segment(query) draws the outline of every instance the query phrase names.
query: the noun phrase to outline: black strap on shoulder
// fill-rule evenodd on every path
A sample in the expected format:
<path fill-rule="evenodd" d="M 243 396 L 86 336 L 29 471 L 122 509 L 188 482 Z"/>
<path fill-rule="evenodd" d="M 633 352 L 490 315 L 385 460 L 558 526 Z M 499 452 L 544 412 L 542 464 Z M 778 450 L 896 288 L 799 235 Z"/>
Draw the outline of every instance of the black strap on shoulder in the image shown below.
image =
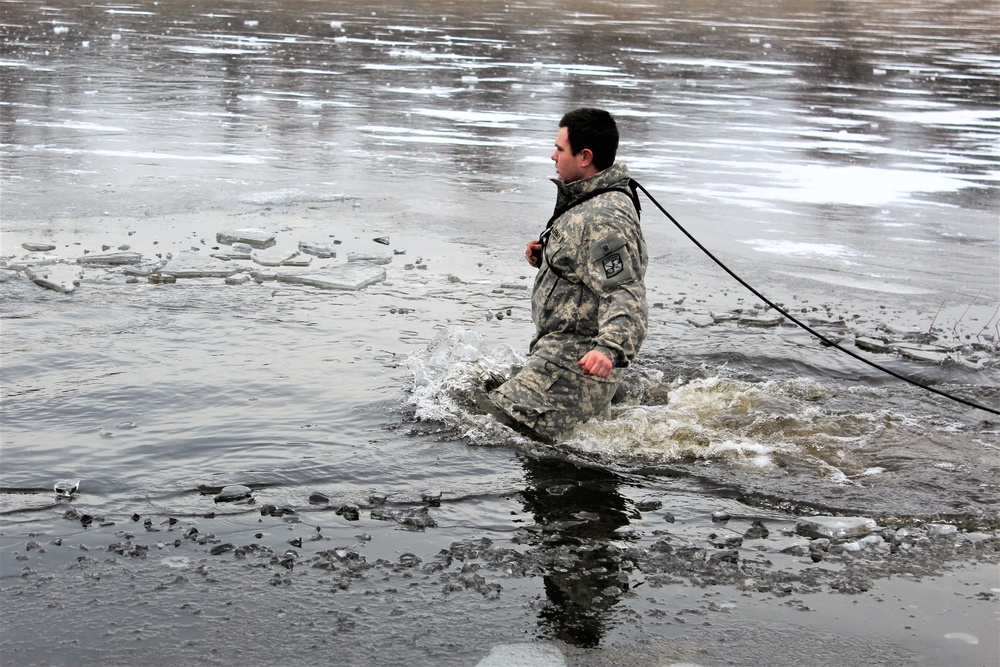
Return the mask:
<path fill-rule="evenodd" d="M 601 195 L 612 192 L 620 192 L 629 196 L 636 210 L 637 216 L 641 217 L 641 207 L 637 190 L 641 186 L 633 179 L 629 179 L 628 188 L 622 187 L 611 187 L 595 190 L 579 198 L 572 201 L 556 210 L 548 221 L 545 228 L 538 238 L 544 247 L 551 232 L 552 227 L 555 221 L 571 209 L 589 200 Z"/>

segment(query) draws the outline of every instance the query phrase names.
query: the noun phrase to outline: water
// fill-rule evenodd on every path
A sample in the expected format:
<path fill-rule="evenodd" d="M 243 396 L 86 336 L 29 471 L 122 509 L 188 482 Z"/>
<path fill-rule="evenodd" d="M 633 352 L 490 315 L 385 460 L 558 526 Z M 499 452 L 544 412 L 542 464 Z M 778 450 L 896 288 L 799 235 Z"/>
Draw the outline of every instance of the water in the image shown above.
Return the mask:
<path fill-rule="evenodd" d="M 81 285 L 69 296 L 42 289 L 14 271 L 1 272 L 3 405 L 0 575 L 6 600 L 4 653 L 15 662 L 103 661 L 132 651 L 123 630 L 90 641 L 95 624 L 124 624 L 129 592 L 111 585 L 91 590 L 68 573 L 80 545 L 101 551 L 89 568 L 142 581 L 166 625 L 146 628 L 147 645 L 165 651 L 174 635 L 188 638 L 187 659 L 206 659 L 210 644 L 179 610 L 195 598 L 217 629 L 218 658 L 278 659 L 270 639 L 245 643 L 224 606 L 268 603 L 306 624 L 318 608 L 371 639 L 356 645 L 285 627 L 310 646 L 334 646 L 359 664 L 474 664 L 494 646 L 536 638 L 555 640 L 569 662 L 760 660 L 795 665 L 796 653 L 759 655 L 750 631 L 783 609 L 783 601 L 745 600 L 717 575 L 714 595 L 729 596 L 739 611 L 702 597 L 691 578 L 638 594 L 637 572 L 659 567 L 644 555 L 635 571 L 601 555 L 599 577 L 571 565 L 593 548 L 649 548 L 664 530 L 698 545 L 709 537 L 715 510 L 770 523 L 773 569 L 809 570 L 781 552 L 800 512 L 871 516 L 892 527 L 947 520 L 970 532 L 997 530 L 1000 437 L 995 415 L 925 392 L 822 345 L 794 326 L 752 327 L 714 316 L 765 309 L 646 201 L 642 218 L 649 250 L 650 335 L 610 421 L 585 425 L 554 450 L 527 441 L 472 410 L 466 396 L 485 370 L 503 372 L 523 354 L 531 333 L 524 245 L 552 210 L 551 147 L 560 113 L 581 104 L 610 108 L 622 127 L 621 159 L 681 224 L 751 285 L 852 350 L 854 337 L 909 332 L 950 350 L 943 364 L 865 352 L 892 370 L 993 409 L 1000 409 L 996 344 L 1000 336 L 1000 100 L 996 2 L 838 4 L 449 2 L 395 3 L 227 2 L 117 4 L 8 2 L 0 6 L 1 252 L 8 266 L 21 266 L 24 242 L 51 242 L 55 261 L 127 246 L 149 258 L 190 249 L 211 253 L 218 231 L 259 226 L 277 234 L 279 246 L 340 241 L 335 265 L 352 253 L 395 252 L 386 281 L 357 292 L 334 292 L 270 282 L 228 286 L 220 279 L 128 283 L 120 269 L 86 268 Z M 896 591 L 879 577 L 863 600 L 894 595 L 924 609 L 955 595 L 941 568 L 956 561 L 987 595 L 957 613 L 981 642 L 949 640 L 931 619 L 847 627 L 850 614 L 797 579 L 795 593 L 821 615 L 816 631 L 853 636 L 858 658 L 994 663 L 995 564 L 979 550 L 905 559 L 899 566 L 912 577 L 943 576 L 943 584 Z M 357 584 L 327 599 L 302 567 L 274 588 L 275 564 L 248 574 L 193 540 L 171 544 L 189 526 L 237 545 L 258 539 L 280 556 L 298 525 L 258 514 L 263 504 L 295 508 L 307 528 L 335 543 L 305 541 L 299 556 L 323 564 L 319 549 L 351 543 L 392 584 Z M 454 564 L 406 582 L 405 552 L 431 563 L 442 548 L 485 537 L 528 556 L 535 569 L 504 571 L 499 553 L 475 555 L 487 579 L 440 597 Z M 680 631 L 685 607 L 714 619 L 704 636 L 729 642 L 723 656 L 649 643 Z M 418 509 L 428 491 L 443 493 L 424 532 L 370 517 L 371 495 L 385 495 L 391 511 Z M 557 566 L 583 581 L 577 591 L 619 590 L 593 609 L 552 591 L 567 590 Z M 230 484 L 253 487 L 257 504 L 215 504 L 208 490 Z M 65 624 L 65 644 L 35 647 L 30 628 L 41 619 Z M 146 538 L 149 555 L 108 563 L 108 543 Z M 307 501 L 316 492 L 362 510 L 357 524 Z M 557 507 L 540 506 L 536 495 L 548 487 L 591 489 Z M 634 509 L 648 499 L 659 499 L 676 523 Z M 53 484 L 80 479 L 74 500 L 56 502 Z M 132 516 L 180 522 L 144 533 Z M 818 643 L 798 635 L 787 645 L 820 657 Z M 67 507 L 98 518 L 89 528 L 64 517 Z M 330 657 L 299 647 L 294 661 L 314 664 Z M 169 572 L 189 583 L 160 595 Z M 580 511 L 595 531 L 575 533 Z M 804 621 L 793 615 L 775 636 Z"/>

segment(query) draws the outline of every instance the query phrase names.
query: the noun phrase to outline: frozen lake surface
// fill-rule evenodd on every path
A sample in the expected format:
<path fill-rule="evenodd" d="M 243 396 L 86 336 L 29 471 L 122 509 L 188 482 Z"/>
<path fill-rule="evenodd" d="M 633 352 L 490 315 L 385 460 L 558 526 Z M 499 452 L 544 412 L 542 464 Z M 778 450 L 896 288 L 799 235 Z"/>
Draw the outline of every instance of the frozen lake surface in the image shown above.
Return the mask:
<path fill-rule="evenodd" d="M 44 3 L 26 0 L 0 3 L 0 297 L 3 411 L 0 438 L 0 656 L 5 664 L 219 663 L 368 664 L 702 664 L 996 664 L 1000 506 L 1000 65 L 997 2 L 800 4 L 620 2 L 341 2 Z M 542 228 L 553 206 L 551 148 L 560 114 L 583 104 L 611 109 L 623 132 L 619 158 L 683 227 L 761 293 L 845 348 L 966 404 L 898 380 L 817 341 L 741 287 L 645 199 L 642 221 L 649 250 L 650 334 L 609 421 L 586 423 L 555 449 L 527 441 L 474 410 L 467 396 L 485 374 L 505 372 L 523 356 L 532 331 L 524 243 Z M 836 517 L 861 533 L 823 535 L 801 521 L 812 515 Z M 230 484 L 249 487 L 251 499 L 215 502 Z M 56 498 L 60 480 L 80 481 L 70 498 Z M 38 643 L 38 627 L 60 628 L 57 641 Z"/>

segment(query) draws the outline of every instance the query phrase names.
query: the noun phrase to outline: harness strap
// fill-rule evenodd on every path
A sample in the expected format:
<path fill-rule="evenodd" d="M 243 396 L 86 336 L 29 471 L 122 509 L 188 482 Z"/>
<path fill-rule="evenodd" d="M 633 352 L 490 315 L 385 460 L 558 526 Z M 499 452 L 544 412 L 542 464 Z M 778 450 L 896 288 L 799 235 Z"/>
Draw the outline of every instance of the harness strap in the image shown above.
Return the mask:
<path fill-rule="evenodd" d="M 629 179 L 627 188 L 618 186 L 599 189 L 591 192 L 558 208 L 548 221 L 545 228 L 539 237 L 543 253 L 555 221 L 571 209 L 598 196 L 612 192 L 620 192 L 629 196 L 636 210 L 637 216 L 641 217 L 641 207 L 637 191 L 640 186 L 634 179 Z M 575 282 L 568 278 L 550 262 L 548 266 L 558 278 L 571 282 Z"/>
<path fill-rule="evenodd" d="M 641 206 L 637 190 L 641 186 L 633 179 L 629 179 L 628 188 L 618 186 L 599 189 L 591 192 L 556 209 L 548 221 L 545 228 L 539 237 L 539 240 L 544 247 L 551 232 L 552 226 L 557 219 L 573 208 L 591 199 L 604 194 L 612 192 L 620 192 L 629 196 L 636 210 L 638 216 L 641 218 Z"/>

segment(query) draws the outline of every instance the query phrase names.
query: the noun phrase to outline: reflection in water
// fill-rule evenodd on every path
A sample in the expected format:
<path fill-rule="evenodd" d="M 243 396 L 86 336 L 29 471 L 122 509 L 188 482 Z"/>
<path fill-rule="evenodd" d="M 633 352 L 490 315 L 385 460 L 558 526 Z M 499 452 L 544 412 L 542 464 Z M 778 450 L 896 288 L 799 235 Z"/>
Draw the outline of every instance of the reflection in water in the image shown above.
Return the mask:
<path fill-rule="evenodd" d="M 257 158 L 252 169 L 239 169 L 232 177 L 273 181 L 290 167 L 321 181 L 323 174 L 356 175 L 372 156 L 393 161 L 391 168 L 434 172 L 436 178 L 493 187 L 495 178 L 517 178 L 547 139 L 550 125 L 566 108 L 599 102 L 627 120 L 630 158 L 651 173 L 661 173 L 689 192 L 742 200 L 733 183 L 757 184 L 756 174 L 805 159 L 832 166 L 870 164 L 886 167 L 927 162 L 943 174 L 962 174 L 964 204 L 995 206 L 992 145 L 997 97 L 991 39 L 997 18 L 986 5 L 955 8 L 917 2 L 799 5 L 785 3 L 511 2 L 376 2 L 340 7 L 299 0 L 249 2 L 210 0 L 188 3 L 134 2 L 127 11 L 95 3 L 49 3 L 27 0 L 0 4 L 5 41 L 0 46 L 0 139 L 26 153 L 19 168 L 45 181 L 55 172 L 72 181 L 92 172 L 131 166 L 137 177 L 172 178 L 178 157 L 189 171 L 215 152 Z"/>
<path fill-rule="evenodd" d="M 539 613 L 539 623 L 544 632 L 570 644 L 583 647 L 597 647 L 611 624 L 611 611 L 628 587 L 628 577 L 621 570 L 621 558 L 609 541 L 616 537 L 615 530 L 629 524 L 624 499 L 617 491 L 619 480 L 613 473 L 604 470 L 579 467 L 564 460 L 522 457 L 528 487 L 522 493 L 525 509 L 533 514 L 537 525 L 543 529 L 537 555 L 545 565 L 544 585 L 547 598 Z"/>

